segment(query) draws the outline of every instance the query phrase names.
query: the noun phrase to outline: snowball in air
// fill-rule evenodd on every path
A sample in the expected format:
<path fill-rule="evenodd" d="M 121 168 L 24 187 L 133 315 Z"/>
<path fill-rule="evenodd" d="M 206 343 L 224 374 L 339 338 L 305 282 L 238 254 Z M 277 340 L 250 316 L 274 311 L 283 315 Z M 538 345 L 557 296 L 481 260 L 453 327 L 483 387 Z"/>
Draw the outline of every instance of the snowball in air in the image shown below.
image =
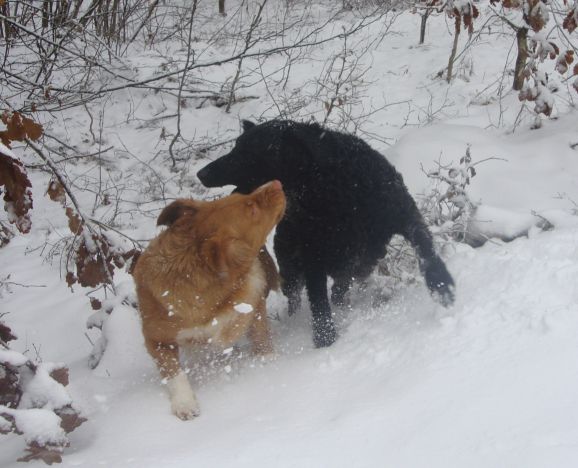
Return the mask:
<path fill-rule="evenodd" d="M 245 314 L 251 313 L 253 311 L 253 307 L 249 304 L 245 303 L 235 304 L 234 308 L 238 313 Z"/>

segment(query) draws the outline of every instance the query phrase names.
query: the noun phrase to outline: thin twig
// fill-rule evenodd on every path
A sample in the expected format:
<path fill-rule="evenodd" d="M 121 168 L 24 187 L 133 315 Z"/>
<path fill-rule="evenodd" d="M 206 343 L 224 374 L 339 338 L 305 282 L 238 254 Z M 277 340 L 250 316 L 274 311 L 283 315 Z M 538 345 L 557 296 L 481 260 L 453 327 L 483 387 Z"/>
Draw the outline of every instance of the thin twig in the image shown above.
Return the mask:
<path fill-rule="evenodd" d="M 191 11 L 189 22 L 187 45 L 187 55 L 184 70 L 181 79 L 177 99 L 177 130 L 171 141 L 168 149 L 172 162 L 172 168 L 174 169 L 176 165 L 176 159 L 173 152 L 173 146 L 181 135 L 181 121 L 182 95 L 183 87 L 186 79 L 187 71 L 192 60 L 194 64 L 194 52 L 191 45 L 193 40 L 192 34 L 192 30 L 195 14 L 197 8 L 198 0 L 194 0 Z"/>

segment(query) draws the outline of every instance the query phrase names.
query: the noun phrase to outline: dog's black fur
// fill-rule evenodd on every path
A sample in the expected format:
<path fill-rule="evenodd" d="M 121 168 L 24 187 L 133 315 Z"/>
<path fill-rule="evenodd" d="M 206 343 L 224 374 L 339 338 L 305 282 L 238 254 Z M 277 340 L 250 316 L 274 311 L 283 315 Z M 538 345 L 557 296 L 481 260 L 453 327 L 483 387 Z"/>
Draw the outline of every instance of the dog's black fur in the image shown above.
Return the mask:
<path fill-rule="evenodd" d="M 204 167 L 197 174 L 204 186 L 236 185 L 239 191 L 246 193 L 274 178 L 282 182 L 288 201 L 285 217 L 277 227 L 274 246 L 283 282 L 283 291 L 289 300 L 289 314 L 294 313 L 300 306 L 300 291 L 306 285 L 313 315 L 314 342 L 317 347 L 332 345 L 336 337 L 327 291 L 327 275 L 334 279 L 331 297 L 333 304 L 341 304 L 352 280 L 366 278 L 386 252 L 386 246 L 394 234 L 402 234 L 416 249 L 428 288 L 446 307 L 454 301 L 454 282 L 443 261 L 435 252 L 431 235 L 400 175 L 384 157 L 359 138 L 323 128 L 319 125 L 275 120 L 258 125 L 243 121 L 244 133 L 238 138 L 232 151 Z"/>

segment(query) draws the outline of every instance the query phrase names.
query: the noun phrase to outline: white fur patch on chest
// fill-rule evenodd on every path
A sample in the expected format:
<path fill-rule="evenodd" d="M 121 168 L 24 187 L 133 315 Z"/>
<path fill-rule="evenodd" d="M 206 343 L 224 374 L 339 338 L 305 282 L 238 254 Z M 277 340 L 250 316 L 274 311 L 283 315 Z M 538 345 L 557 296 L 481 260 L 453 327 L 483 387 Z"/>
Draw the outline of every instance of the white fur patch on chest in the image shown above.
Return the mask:
<path fill-rule="evenodd" d="M 264 295 L 266 286 L 267 284 L 265 274 L 261 265 L 261 264 L 257 258 L 253 264 L 247 278 L 247 293 L 248 299 L 250 298 L 254 299 L 245 301 L 243 302 L 253 305 Z"/>

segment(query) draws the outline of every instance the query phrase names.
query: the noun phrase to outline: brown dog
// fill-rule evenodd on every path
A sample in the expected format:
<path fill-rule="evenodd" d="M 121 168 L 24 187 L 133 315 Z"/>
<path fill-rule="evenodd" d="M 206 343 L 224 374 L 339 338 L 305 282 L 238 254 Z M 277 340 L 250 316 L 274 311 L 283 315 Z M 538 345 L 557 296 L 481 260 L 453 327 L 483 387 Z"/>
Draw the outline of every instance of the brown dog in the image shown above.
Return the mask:
<path fill-rule="evenodd" d="M 270 353 L 272 348 L 265 301 L 270 289 L 278 285 L 277 272 L 273 261 L 265 250 L 260 251 L 269 233 L 282 218 L 286 202 L 281 183 L 274 181 L 260 187 L 248 195 L 235 194 L 210 202 L 180 199 L 167 206 L 160 214 L 156 224 L 169 227 L 152 241 L 138 260 L 133 274 L 136 286 L 146 347 L 158 366 L 162 377 L 167 381 L 173 413 L 183 420 L 190 419 L 200 413 L 195 395 L 179 362 L 179 346 L 208 346 L 226 348 L 248 335 L 253 352 L 260 354 Z"/>

